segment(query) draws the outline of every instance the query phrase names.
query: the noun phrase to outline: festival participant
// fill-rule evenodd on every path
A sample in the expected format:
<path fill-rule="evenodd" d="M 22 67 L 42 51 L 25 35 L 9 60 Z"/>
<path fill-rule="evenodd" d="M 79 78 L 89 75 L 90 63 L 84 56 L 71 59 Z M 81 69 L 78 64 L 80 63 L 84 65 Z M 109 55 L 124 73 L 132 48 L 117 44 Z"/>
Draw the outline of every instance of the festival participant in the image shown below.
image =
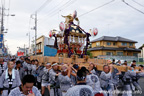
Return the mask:
<path fill-rule="evenodd" d="M 117 91 L 117 88 L 120 82 L 119 77 L 120 74 L 121 76 L 121 71 L 120 71 L 116 68 L 112 65 L 114 64 L 110 64 L 109 66 L 111 74 L 111 80 L 109 81 L 111 81 L 109 85 L 110 85 L 109 93 L 110 91 L 109 95 L 112 96 L 118 94 L 116 93 L 111 93 L 114 92 L 116 89 Z"/>
<path fill-rule="evenodd" d="M 19 72 L 20 77 L 21 81 L 24 76 L 25 75 L 24 70 L 21 66 L 21 61 L 16 61 L 16 65 L 15 69 L 19 71 Z"/>
<path fill-rule="evenodd" d="M 136 76 L 133 76 L 132 79 L 132 83 L 134 86 L 136 91 L 137 90 L 141 92 L 142 92 L 142 90 L 138 82 L 138 80 L 142 77 L 144 77 L 143 65 L 139 65 L 139 70 L 136 69 L 136 65 L 131 65 L 132 68 L 133 66 L 135 73 L 136 71 Z"/>
<path fill-rule="evenodd" d="M 26 64 L 27 62 L 26 67 L 26 75 L 31 74 L 32 74 L 32 67 L 30 59 L 26 59 Z"/>
<path fill-rule="evenodd" d="M 31 74 L 35 76 L 36 72 L 36 64 L 35 63 L 39 62 L 36 60 L 31 60 L 31 66 L 32 70 Z"/>
<path fill-rule="evenodd" d="M 14 89 L 10 92 L 9 96 L 41 96 L 41 95 L 38 89 L 34 86 L 35 80 L 34 76 L 32 75 L 25 75 L 22 81 L 22 85 L 21 86 Z"/>
<path fill-rule="evenodd" d="M 7 67 L 7 64 L 4 64 L 3 60 L 4 59 L 0 58 L 0 78 L 2 74 L 6 69 Z"/>
<path fill-rule="evenodd" d="M 143 65 L 139 65 L 139 71 L 144 72 L 144 66 Z"/>
<path fill-rule="evenodd" d="M 126 59 L 122 65 L 123 66 L 127 66 L 128 65 Z"/>
<path fill-rule="evenodd" d="M 107 65 L 104 65 L 103 68 L 103 70 L 100 75 L 100 81 L 101 87 L 103 90 L 109 92 L 107 91 L 111 90 L 111 86 L 112 82 L 111 80 L 112 76 L 111 71 L 113 71 L 109 69 L 111 68 Z M 106 96 L 110 93 L 105 93 Z"/>
<path fill-rule="evenodd" d="M 44 69 L 44 75 L 42 77 L 42 84 L 41 85 L 42 89 L 42 93 L 41 91 L 42 95 L 44 95 L 45 91 L 46 86 L 47 87 L 50 94 L 50 88 L 49 75 L 49 71 L 51 68 L 51 63 L 47 63 L 45 68 Z"/>
<path fill-rule="evenodd" d="M 68 67 L 66 64 L 62 66 L 61 69 L 61 73 L 58 77 L 58 80 L 60 84 L 60 89 L 62 92 L 62 96 L 65 96 L 65 94 L 67 91 L 72 85 L 70 77 L 71 73 L 71 66 L 69 65 Z"/>
<path fill-rule="evenodd" d="M 89 68 L 88 68 L 90 72 L 91 73 L 97 75 L 98 75 L 97 68 L 96 70 L 95 64 L 91 63 L 89 64 Z"/>
<path fill-rule="evenodd" d="M 36 62 L 32 64 L 32 74 L 36 77 L 37 77 L 36 70 L 39 66 L 39 61 L 37 59 L 33 61 L 35 61 Z"/>
<path fill-rule="evenodd" d="M 70 68 L 72 68 L 70 77 L 71 79 L 72 84 L 73 86 L 76 85 L 77 81 L 76 80 L 76 74 L 79 69 L 79 66 L 76 64 L 75 64 Z"/>
<path fill-rule="evenodd" d="M 37 85 L 37 87 L 40 91 L 41 89 L 42 76 L 44 75 L 44 66 L 45 68 L 44 63 L 42 63 L 38 65 L 36 69 L 37 79 L 37 83 L 36 81 Z"/>
<path fill-rule="evenodd" d="M 94 95 L 92 87 L 91 87 L 88 85 L 86 85 L 86 76 L 85 74 L 84 76 L 85 72 L 81 70 L 78 70 L 77 75 L 77 85 L 74 86 L 68 89 L 65 95 L 66 96 L 94 96 Z"/>
<path fill-rule="evenodd" d="M 123 90 L 124 91 L 126 92 L 124 93 L 123 94 L 122 96 L 132 96 L 132 91 L 136 90 L 133 88 L 135 88 L 132 83 L 133 83 L 133 80 L 136 76 L 136 70 L 135 72 L 133 66 L 135 65 L 133 65 L 128 69 L 131 69 L 126 72 L 125 73 L 123 77 L 124 86 L 122 87 L 124 87 Z"/>
<path fill-rule="evenodd" d="M 103 96 L 102 94 L 102 90 L 100 84 L 100 82 L 98 76 L 94 74 L 89 72 L 90 71 L 86 69 L 85 71 L 87 75 L 86 76 L 86 84 L 92 87 L 93 89 L 94 94 L 96 95 L 97 94 L 98 96 L 100 96 L 98 95 Z"/>
<path fill-rule="evenodd" d="M 50 88 L 51 88 L 50 91 L 50 96 L 59 96 L 60 95 L 61 96 L 62 94 L 60 91 L 59 86 L 58 77 L 60 73 L 58 70 L 58 64 L 56 62 L 52 62 L 51 66 L 52 68 L 49 72 Z"/>
<path fill-rule="evenodd" d="M 15 65 L 16 63 L 16 59 L 11 59 L 11 60 Z"/>
<path fill-rule="evenodd" d="M 21 64 L 24 66 L 22 66 L 25 71 L 25 75 L 27 75 L 27 68 L 28 70 L 27 65 L 27 59 L 29 58 L 25 58 L 23 63 Z"/>
<path fill-rule="evenodd" d="M 130 66 L 132 65 L 136 65 L 136 60 L 133 60 Z"/>
<path fill-rule="evenodd" d="M 118 60 L 116 64 L 117 66 L 121 66 L 122 65 L 120 60 Z"/>
<path fill-rule="evenodd" d="M 7 68 L 7 63 L 5 63 L 3 62 L 3 58 L 0 58 L 0 78 L 2 74 Z M 0 89 L 0 92 L 3 90 L 1 89 Z M 1 94 L 1 93 L 0 93 L 0 94 Z"/>
<path fill-rule="evenodd" d="M 19 72 L 18 71 L 14 69 L 14 63 L 10 61 L 8 63 L 8 67 L 4 72 L 0 78 L 0 88 L 3 88 L 3 91 L 2 96 L 8 96 L 8 95 L 12 89 L 16 88 L 14 87 L 19 87 L 21 84 L 20 75 L 19 77 Z"/>
<path fill-rule="evenodd" d="M 113 59 L 112 61 L 112 65 L 113 63 L 115 66 L 116 62 L 115 64 L 115 59 Z"/>

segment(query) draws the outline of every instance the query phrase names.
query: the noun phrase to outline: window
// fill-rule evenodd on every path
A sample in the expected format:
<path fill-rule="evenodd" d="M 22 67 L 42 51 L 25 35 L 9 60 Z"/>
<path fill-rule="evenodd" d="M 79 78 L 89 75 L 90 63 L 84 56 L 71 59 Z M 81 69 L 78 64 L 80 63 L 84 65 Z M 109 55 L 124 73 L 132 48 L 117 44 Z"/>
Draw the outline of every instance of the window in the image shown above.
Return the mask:
<path fill-rule="evenodd" d="M 129 46 L 133 46 L 133 43 L 129 43 Z"/>
<path fill-rule="evenodd" d="M 114 41 L 113 46 L 116 46 L 116 43 Z"/>
<path fill-rule="evenodd" d="M 107 45 L 110 46 L 111 44 L 111 42 L 107 42 Z"/>
<path fill-rule="evenodd" d="M 117 52 L 118 57 L 119 56 L 123 56 L 123 52 Z"/>
<path fill-rule="evenodd" d="M 127 43 L 122 43 L 121 42 L 122 46 L 127 46 Z"/>
<path fill-rule="evenodd" d="M 114 53 L 110 52 L 106 52 L 106 55 L 112 55 Z"/>
<path fill-rule="evenodd" d="M 100 46 L 100 42 L 98 42 L 97 41 L 96 46 Z"/>
<path fill-rule="evenodd" d="M 134 56 L 138 57 L 138 53 L 133 53 L 133 57 Z"/>

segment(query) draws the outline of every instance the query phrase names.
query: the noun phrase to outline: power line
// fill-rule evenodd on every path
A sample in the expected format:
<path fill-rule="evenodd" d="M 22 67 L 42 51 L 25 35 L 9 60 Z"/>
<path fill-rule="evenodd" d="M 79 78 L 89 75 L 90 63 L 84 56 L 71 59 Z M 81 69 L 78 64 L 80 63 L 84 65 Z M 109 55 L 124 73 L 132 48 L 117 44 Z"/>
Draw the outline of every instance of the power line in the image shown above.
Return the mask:
<path fill-rule="evenodd" d="M 79 17 L 83 16 L 93 11 L 95 11 L 95 10 L 105 6 L 115 1 L 116 0 L 112 0 L 112 1 L 106 3 L 102 5 L 91 10 L 82 14 L 77 17 Z"/>
<path fill-rule="evenodd" d="M 64 0 L 62 0 L 62 1 L 51 9 L 48 13 L 52 12 L 53 10 L 59 7 L 61 3 L 63 3 Z M 46 15 L 39 19 L 38 20 L 45 18 L 47 15 L 46 13 Z"/>
<path fill-rule="evenodd" d="M 58 10 L 58 12 L 59 12 L 60 9 L 66 6 L 66 5 L 69 4 L 69 3 L 72 4 L 71 2 L 72 0 L 70 0 L 68 1 L 62 5 L 60 7 L 54 10 L 54 12 L 51 12 L 47 15 L 45 17 L 48 16 L 50 14 L 53 14 L 49 16 L 54 16 L 55 15 L 55 13 L 58 13 L 56 12 Z M 58 10 L 59 9 L 59 10 Z"/>
<path fill-rule="evenodd" d="M 46 5 L 47 7 L 47 3 L 48 4 L 53 0 L 48 0 L 43 4 L 42 4 L 40 8 L 39 8 L 34 12 L 40 12 Z"/>
<path fill-rule="evenodd" d="M 61 9 L 57 12 L 56 12 L 53 14 L 49 16 L 51 17 L 57 14 L 58 12 L 63 10 L 73 4 L 76 0 L 70 2 L 65 6 L 61 8 L 63 9 Z"/>
<path fill-rule="evenodd" d="M 134 0 L 131 0 L 134 2 L 143 7 L 144 7 L 144 5 L 143 5 L 139 3 Z"/>
<path fill-rule="evenodd" d="M 139 12 L 143 14 L 144 14 L 144 12 L 136 8 L 129 4 L 130 3 L 125 2 L 125 0 L 123 0 L 121 1 L 125 3 L 125 4 L 133 9 L 134 9 Z"/>

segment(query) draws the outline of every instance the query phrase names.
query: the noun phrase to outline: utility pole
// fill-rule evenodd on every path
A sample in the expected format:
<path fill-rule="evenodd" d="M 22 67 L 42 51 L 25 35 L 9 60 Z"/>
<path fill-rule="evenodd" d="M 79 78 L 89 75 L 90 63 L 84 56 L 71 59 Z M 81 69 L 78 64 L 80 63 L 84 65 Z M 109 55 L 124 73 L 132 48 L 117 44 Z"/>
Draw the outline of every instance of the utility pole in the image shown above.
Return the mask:
<path fill-rule="evenodd" d="M 37 12 L 35 12 L 35 56 L 37 53 L 36 43 L 37 35 Z"/>
<path fill-rule="evenodd" d="M 5 35 L 3 34 L 4 28 L 4 9 L 3 4 L 1 9 L 2 9 L 1 13 L 2 11 L 1 16 L 1 25 L 0 34 Z M 0 50 L 4 49 L 4 37 L 3 35 L 2 45 L 2 49 Z M 3 55 L 4 55 L 4 54 L 3 53 Z"/>
<path fill-rule="evenodd" d="M 33 19 L 35 20 L 35 25 L 33 29 L 35 30 L 35 45 L 34 43 L 35 47 L 34 49 L 35 53 L 36 56 L 37 52 L 36 44 L 37 36 L 37 12 L 35 12 L 35 14 L 32 14 L 31 17 Z M 34 19 L 33 16 L 33 15 L 36 17 Z"/>
<path fill-rule="evenodd" d="M 24 56 L 26 56 L 26 55 L 25 52 L 26 54 L 25 49 L 25 43 L 24 45 Z"/>
<path fill-rule="evenodd" d="M 29 46 L 28 50 L 29 49 L 28 53 L 30 56 L 31 52 L 30 43 L 30 30 L 29 33 Z"/>

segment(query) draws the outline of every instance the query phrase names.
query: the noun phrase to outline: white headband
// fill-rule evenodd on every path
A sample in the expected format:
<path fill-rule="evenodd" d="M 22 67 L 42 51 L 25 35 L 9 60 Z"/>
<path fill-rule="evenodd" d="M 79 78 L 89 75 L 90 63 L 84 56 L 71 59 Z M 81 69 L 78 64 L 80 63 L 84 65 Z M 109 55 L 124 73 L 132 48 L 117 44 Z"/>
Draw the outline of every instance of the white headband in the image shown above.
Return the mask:
<path fill-rule="evenodd" d="M 51 65 L 53 66 L 57 65 L 59 64 L 55 63 L 53 64 Z"/>
<path fill-rule="evenodd" d="M 46 65 L 51 65 L 51 63 L 47 63 Z"/>

